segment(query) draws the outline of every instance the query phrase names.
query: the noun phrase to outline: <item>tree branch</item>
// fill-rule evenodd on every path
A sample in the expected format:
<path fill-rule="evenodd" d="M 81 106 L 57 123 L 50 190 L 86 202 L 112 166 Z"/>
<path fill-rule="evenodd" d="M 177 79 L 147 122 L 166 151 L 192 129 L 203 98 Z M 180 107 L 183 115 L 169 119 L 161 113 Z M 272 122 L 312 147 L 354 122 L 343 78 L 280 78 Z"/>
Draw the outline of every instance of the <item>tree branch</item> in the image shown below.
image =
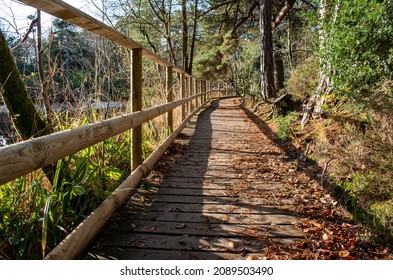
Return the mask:
<path fill-rule="evenodd" d="M 233 35 L 237 30 L 239 28 L 249 19 L 253 16 L 255 8 L 259 6 L 259 0 L 254 0 L 251 5 L 251 6 L 248 11 L 247 15 L 240 20 L 235 26 L 232 32 Z"/>
<path fill-rule="evenodd" d="M 206 15 L 215 10 L 219 9 L 221 7 L 225 6 L 229 4 L 234 4 L 232 3 L 237 2 L 237 0 L 231 0 L 227 1 L 224 1 L 211 7 L 202 13 L 198 15 L 198 20 L 201 16 L 202 17 Z"/>
<path fill-rule="evenodd" d="M 32 31 L 37 22 L 38 19 L 36 18 L 31 21 L 31 22 L 28 30 L 22 39 L 21 42 L 20 42 L 15 46 L 11 49 L 13 50 L 17 48 L 26 41 L 29 35 Z"/>
<path fill-rule="evenodd" d="M 276 18 L 272 24 L 272 28 L 275 29 L 280 24 L 283 19 L 289 12 L 293 6 L 295 4 L 296 0 L 287 0 L 285 5 L 280 11 L 276 17 Z"/>

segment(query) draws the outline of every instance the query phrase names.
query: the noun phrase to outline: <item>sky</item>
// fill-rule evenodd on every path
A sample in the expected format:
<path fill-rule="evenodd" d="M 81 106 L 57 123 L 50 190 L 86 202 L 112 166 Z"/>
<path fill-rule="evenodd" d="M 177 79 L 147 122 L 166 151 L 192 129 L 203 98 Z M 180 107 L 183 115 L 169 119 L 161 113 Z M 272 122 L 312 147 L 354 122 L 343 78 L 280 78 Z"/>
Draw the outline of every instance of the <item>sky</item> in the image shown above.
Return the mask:
<path fill-rule="evenodd" d="M 16 34 L 17 33 L 23 34 L 30 24 L 31 21 L 27 19 L 27 15 L 35 15 L 36 9 L 21 3 L 15 0 L 0 0 L 0 19 L 4 22 L 7 27 L 4 31 Z M 89 10 L 93 6 L 86 0 L 62 0 L 69 4 L 90 14 Z M 53 17 L 43 12 L 42 13 L 42 22 L 44 27 L 50 27 L 51 23 Z"/>

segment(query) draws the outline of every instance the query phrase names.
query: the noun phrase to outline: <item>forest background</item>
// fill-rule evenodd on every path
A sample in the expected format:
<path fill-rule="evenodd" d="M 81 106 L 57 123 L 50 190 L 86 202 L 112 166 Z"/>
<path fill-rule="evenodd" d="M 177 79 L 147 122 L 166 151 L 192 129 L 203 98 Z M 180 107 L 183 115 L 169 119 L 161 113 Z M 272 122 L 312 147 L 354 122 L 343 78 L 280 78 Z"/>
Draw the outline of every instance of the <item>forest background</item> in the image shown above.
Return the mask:
<path fill-rule="evenodd" d="M 393 217 L 393 132 L 392 101 L 393 75 L 393 1 L 333 0 L 222 0 L 118 0 L 84 1 L 84 6 L 90 8 L 93 15 L 194 76 L 217 81 L 227 81 L 243 99 L 244 103 L 273 127 L 282 143 L 294 146 L 306 162 L 317 163 L 323 167 L 322 179 L 333 186 L 337 197 L 353 214 L 358 221 L 368 225 L 374 233 L 387 242 L 392 239 Z M 4 1 L 2 11 L 6 11 L 0 20 L 2 54 L 9 47 L 26 89 L 26 94 L 35 105 L 34 111 L 43 123 L 43 134 L 66 129 L 129 112 L 130 64 L 130 52 L 107 41 L 59 19 L 43 22 L 40 12 L 35 11 L 27 18 L 29 25 L 21 28 L 15 21 L 12 6 L 16 3 Z M 129 135 L 125 134 L 105 141 L 65 159 L 53 167 L 52 176 L 44 176 L 45 171 L 37 171 L 0 187 L 0 257 L 5 258 L 41 258 L 96 207 L 130 171 L 129 162 Z M 143 109 L 166 103 L 165 88 L 165 68 L 144 60 L 143 95 Z M 16 123 L 21 113 L 13 113 L 8 102 L 21 97 L 13 95 L 9 96 L 2 78 L 1 113 L 1 137 L 12 143 L 41 134 L 25 135 Z M 145 125 L 143 146 L 145 159 L 166 135 L 165 120 L 158 118 Z"/>

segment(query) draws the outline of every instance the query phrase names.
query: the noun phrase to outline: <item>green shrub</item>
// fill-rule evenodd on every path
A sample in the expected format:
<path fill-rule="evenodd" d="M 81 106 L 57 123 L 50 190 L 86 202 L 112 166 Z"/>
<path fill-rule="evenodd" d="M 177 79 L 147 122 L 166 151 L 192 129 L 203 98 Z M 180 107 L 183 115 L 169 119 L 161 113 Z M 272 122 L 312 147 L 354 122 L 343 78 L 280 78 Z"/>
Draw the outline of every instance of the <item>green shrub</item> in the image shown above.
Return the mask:
<path fill-rule="evenodd" d="M 316 57 L 312 56 L 307 59 L 293 71 L 290 78 L 288 79 L 286 87 L 287 91 L 292 97 L 296 101 L 298 100 L 303 101 L 309 96 L 314 93 L 318 84 L 319 74 L 319 63 Z"/>
<path fill-rule="evenodd" d="M 393 78 L 393 50 L 392 46 L 393 30 L 393 5 L 392 1 L 380 1 L 376 0 L 368 1 L 349 0 L 339 2 L 338 10 L 333 4 L 331 8 L 336 10 L 331 12 L 335 14 L 327 18 L 323 25 L 327 35 L 323 43 L 321 50 L 321 55 L 330 66 L 332 70 L 333 80 L 336 90 L 341 91 L 343 95 L 348 95 L 353 96 L 365 91 L 370 92 L 384 80 Z"/>
<path fill-rule="evenodd" d="M 289 140 L 294 133 L 293 132 L 292 127 L 297 118 L 297 113 L 293 112 L 288 115 L 284 117 L 282 116 L 278 117 L 276 120 L 278 124 L 278 126 L 277 135 L 280 140 L 285 141 Z"/>

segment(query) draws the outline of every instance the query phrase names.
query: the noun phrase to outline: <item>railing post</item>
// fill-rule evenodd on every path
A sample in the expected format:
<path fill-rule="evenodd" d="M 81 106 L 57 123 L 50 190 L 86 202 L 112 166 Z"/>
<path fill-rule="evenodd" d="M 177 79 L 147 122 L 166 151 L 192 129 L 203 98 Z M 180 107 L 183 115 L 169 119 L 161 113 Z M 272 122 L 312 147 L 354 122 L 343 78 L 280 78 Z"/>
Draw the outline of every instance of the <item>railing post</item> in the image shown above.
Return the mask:
<path fill-rule="evenodd" d="M 199 93 L 203 93 L 202 85 L 202 81 L 200 79 L 198 82 L 198 87 Z M 200 96 L 199 99 L 200 104 L 198 105 L 202 106 L 203 102 L 203 96 Z"/>
<path fill-rule="evenodd" d="M 210 100 L 211 98 L 211 82 L 209 79 L 207 82 L 207 92 L 208 92 L 207 96 L 207 100 Z"/>
<path fill-rule="evenodd" d="M 194 79 L 195 90 L 195 94 L 196 96 L 199 92 L 199 88 L 198 85 L 199 81 L 196 79 Z M 199 97 L 195 98 L 195 104 L 196 102 L 195 107 L 196 108 L 200 107 L 199 106 L 198 98 Z"/>
<path fill-rule="evenodd" d="M 204 80 L 201 80 L 200 83 L 200 87 L 201 87 L 200 91 L 201 93 L 205 93 Z M 205 101 L 205 96 L 201 96 L 201 106 Z"/>
<path fill-rule="evenodd" d="M 173 68 L 172 66 L 168 66 L 167 68 L 166 66 L 166 85 L 167 101 L 168 103 L 173 101 Z M 173 131 L 173 110 L 172 110 L 167 113 L 167 123 L 168 131 L 167 135 L 169 136 Z"/>
<path fill-rule="evenodd" d="M 207 82 L 205 79 L 203 82 L 203 91 L 205 94 L 203 97 L 203 102 L 204 104 L 207 100 L 207 94 L 206 96 L 207 90 Z"/>
<path fill-rule="evenodd" d="M 185 75 L 183 72 L 180 76 L 180 83 L 181 97 L 183 100 L 186 96 L 186 86 Z M 186 106 L 184 103 L 182 106 L 182 121 L 184 121 L 186 117 Z"/>
<path fill-rule="evenodd" d="M 191 86 L 191 79 L 190 77 L 186 77 L 187 84 L 186 89 L 186 96 L 189 97 L 191 96 L 192 89 L 191 88 L 192 84 Z M 191 106 L 192 102 L 188 102 L 187 105 L 187 115 L 191 113 L 192 111 L 192 110 Z"/>
<path fill-rule="evenodd" d="M 142 110 L 142 49 L 138 48 L 131 51 L 131 91 L 130 95 L 131 99 L 131 107 L 132 113 L 137 112 Z M 142 124 L 140 126 L 133 128 L 131 132 L 131 170 L 134 171 L 142 162 L 143 155 L 142 144 Z"/>
<path fill-rule="evenodd" d="M 187 95 L 192 96 L 194 95 L 194 78 L 192 77 L 191 76 L 189 80 L 190 84 L 190 93 Z M 194 111 L 194 101 L 191 101 L 190 104 L 190 112 Z"/>

